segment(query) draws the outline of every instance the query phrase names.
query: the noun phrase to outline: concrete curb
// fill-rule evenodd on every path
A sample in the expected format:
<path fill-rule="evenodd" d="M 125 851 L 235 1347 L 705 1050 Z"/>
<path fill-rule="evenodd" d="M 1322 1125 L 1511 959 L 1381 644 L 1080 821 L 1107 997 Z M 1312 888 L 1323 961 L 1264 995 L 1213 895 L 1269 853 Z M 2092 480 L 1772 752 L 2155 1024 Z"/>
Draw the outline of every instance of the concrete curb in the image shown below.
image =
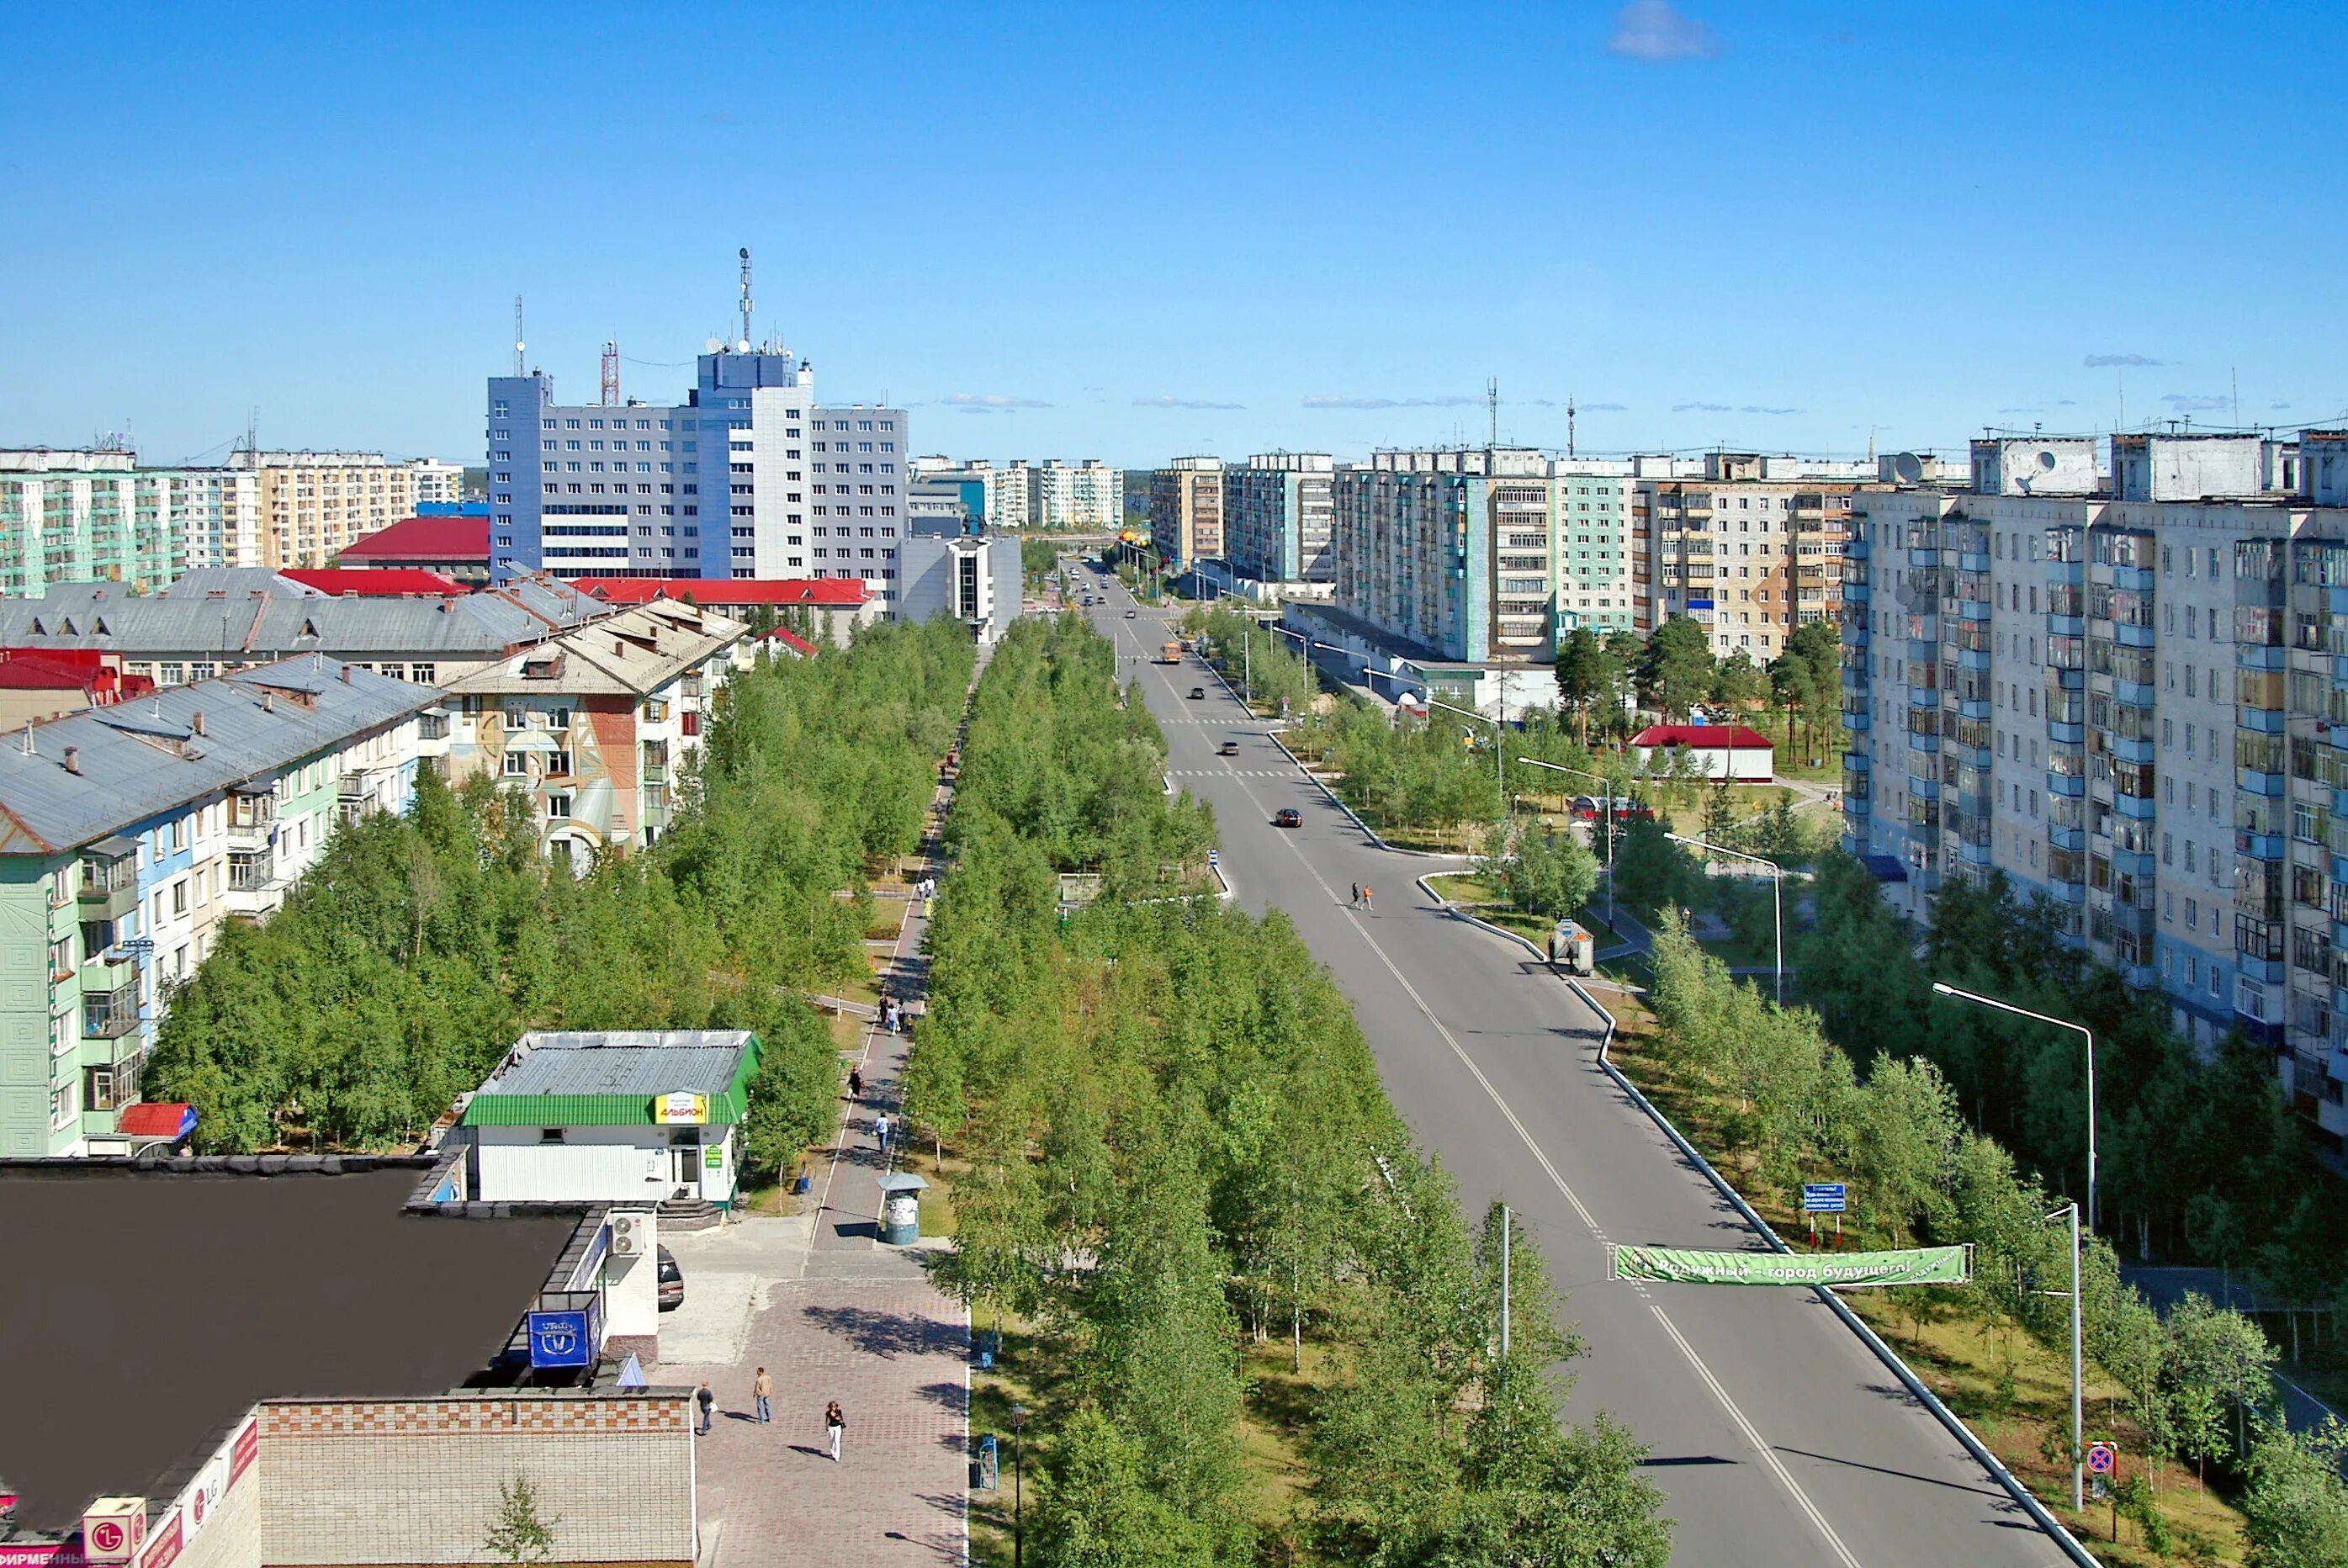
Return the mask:
<path fill-rule="evenodd" d="M 1917 1377 L 1906 1362 L 1832 1290 L 1818 1288 L 1814 1293 L 1898 1379 L 1909 1393 L 1947 1429 L 2079 1568 L 2100 1568 L 2100 1564 L 2053 1514 Z M 1615 1017 L 1574 976 L 1561 975 L 1568 986 L 1606 1021 L 1597 1061 L 1610 1078 L 1653 1121 L 1715 1188 L 1777 1253 L 1792 1250 L 1676 1128 L 1611 1060 L 1611 1047 L 1617 1027 Z M 1463 912 L 1436 892 L 1423 875 L 1415 881 L 1427 896 L 1455 917 L 1523 946 L 1544 964 L 1550 960 L 1527 938 Z"/>
<path fill-rule="evenodd" d="M 1282 735 L 1266 731 L 1266 738 L 1272 739 L 1293 765 L 1378 848 L 1391 853 L 1422 859 L 1467 861 L 1474 857 L 1463 852 L 1424 851 L 1401 848 L 1388 843 L 1362 820 L 1355 811 L 1288 748 Z"/>

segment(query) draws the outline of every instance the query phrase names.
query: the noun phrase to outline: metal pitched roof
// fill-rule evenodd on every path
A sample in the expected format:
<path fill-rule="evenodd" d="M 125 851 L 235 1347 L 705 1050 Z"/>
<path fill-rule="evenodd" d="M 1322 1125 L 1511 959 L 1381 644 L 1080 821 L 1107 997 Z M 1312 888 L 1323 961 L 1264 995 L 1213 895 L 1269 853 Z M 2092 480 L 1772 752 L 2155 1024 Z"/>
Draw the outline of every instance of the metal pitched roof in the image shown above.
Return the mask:
<path fill-rule="evenodd" d="M 757 1036 L 747 1030 L 535 1032 L 521 1037 L 517 1057 L 472 1094 L 461 1119 L 465 1125 L 650 1125 L 654 1099 L 674 1092 L 710 1096 L 709 1119 L 716 1124 L 739 1121 L 747 1109 L 747 1087 L 762 1057 Z"/>
<path fill-rule="evenodd" d="M 260 569 L 205 569 L 190 573 L 160 594 L 134 595 L 112 582 L 53 584 L 41 600 L 0 600 L 0 645 L 48 649 L 100 649 L 136 658 L 207 655 L 263 659 L 321 651 L 336 657 L 384 654 L 487 657 L 611 614 L 610 605 L 549 579 L 524 579 L 495 590 L 428 599 L 332 596 L 280 573 Z"/>
<path fill-rule="evenodd" d="M 448 684 L 453 694 L 646 695 L 748 634 L 747 624 L 678 601 L 660 600 L 616 612 L 588 626 L 568 631 Z M 552 664 L 551 672 L 537 676 L 525 674 L 526 666 Z"/>
<path fill-rule="evenodd" d="M 0 854 L 56 854 L 87 844 L 172 808 L 218 794 L 245 780 L 291 766 L 439 702 L 437 689 L 344 666 L 332 659 L 308 658 L 155 692 L 128 703 L 77 713 L 32 726 L 0 743 Z"/>

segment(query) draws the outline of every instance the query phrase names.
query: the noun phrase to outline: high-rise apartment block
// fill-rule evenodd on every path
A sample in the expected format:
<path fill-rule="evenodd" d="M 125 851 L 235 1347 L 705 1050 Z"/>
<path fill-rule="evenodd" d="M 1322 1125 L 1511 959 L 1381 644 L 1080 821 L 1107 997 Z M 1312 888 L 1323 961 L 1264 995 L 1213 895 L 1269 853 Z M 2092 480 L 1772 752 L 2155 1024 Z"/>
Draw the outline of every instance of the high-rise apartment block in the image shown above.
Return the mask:
<path fill-rule="evenodd" d="M 1221 561 L 1225 552 L 1223 516 L 1223 463 L 1217 458 L 1197 456 L 1174 459 L 1169 465 L 1153 471 L 1149 497 L 1150 547 L 1174 569 L 1187 569 L 1202 561 Z"/>
<path fill-rule="evenodd" d="M 1000 466 L 981 459 L 960 464 L 941 456 L 913 459 L 913 475 L 927 485 L 954 484 L 963 487 L 970 520 L 992 529 L 1113 532 L 1120 526 L 1124 507 L 1124 471 L 1090 459 L 1073 464 L 1051 459 L 1036 466 L 1019 459 Z"/>
<path fill-rule="evenodd" d="M 0 451 L 0 597 L 37 596 L 54 583 L 105 580 L 151 589 L 167 585 L 186 571 L 211 566 L 260 564 L 262 543 L 259 481 L 253 473 L 233 469 L 140 468 L 129 451 L 32 449 Z"/>
<path fill-rule="evenodd" d="M 1763 665 L 1783 652 L 1793 628 L 1807 622 L 1838 619 L 1841 607 L 1841 558 L 1849 535 L 1851 495 L 1873 469 L 1856 463 L 1825 463 L 1744 453 L 1707 453 L 1700 474 L 1682 475 L 1671 459 L 1633 459 L 1632 525 L 1642 547 L 1634 580 L 1637 626 L 1645 631 L 1675 615 L 1706 625 L 1715 655 L 1726 658 L 1741 651 Z"/>
<path fill-rule="evenodd" d="M 379 453 L 252 450 L 241 449 L 229 454 L 228 469 L 257 477 L 261 560 L 211 562 L 205 564 L 264 565 L 273 569 L 317 569 L 331 566 L 337 553 L 360 538 L 416 513 L 419 503 L 452 499 L 450 475 L 461 472 L 442 462 L 394 460 Z"/>
<path fill-rule="evenodd" d="M 906 531 L 910 466 L 905 410 L 862 405 L 819 407 L 809 363 L 773 346 L 720 349 L 699 356 L 696 385 L 679 405 L 560 405 L 547 375 L 490 377 L 487 387 L 493 571 L 501 575 L 541 570 L 559 576 L 850 577 L 864 580 L 886 607 L 898 592 L 898 547 Z"/>
<path fill-rule="evenodd" d="M 1625 630 L 1633 625 L 1631 493 L 1622 463 L 1550 459 L 1535 449 L 1495 448 L 1378 452 L 1368 464 L 1336 469 L 1332 488 L 1335 603 L 1393 638 L 1451 661 L 1544 661 L 1553 657 L 1557 639 L 1577 625 Z"/>
<path fill-rule="evenodd" d="M 2065 931 L 2139 988 L 2165 995 L 2177 1028 L 2205 1043 L 2234 1028 L 2275 1049 L 2285 1092 L 2336 1150 L 2348 1126 L 2348 432 L 2305 431 L 2296 445 L 2248 436 L 2126 435 L 2111 438 L 2106 470 L 2088 439 L 1995 438 L 1974 442 L 1971 484 L 1866 486 L 1854 496 L 1843 619 L 1846 845 L 1872 859 L 1894 900 L 1920 913 L 1947 879 L 1999 872 L 2061 913 Z"/>
<path fill-rule="evenodd" d="M 1331 583 L 1335 579 L 1331 490 L 1335 469 L 1328 454 L 1276 452 L 1253 456 L 1223 472 L 1222 516 L 1225 554 L 1230 566 L 1241 578 L 1259 583 Z"/>

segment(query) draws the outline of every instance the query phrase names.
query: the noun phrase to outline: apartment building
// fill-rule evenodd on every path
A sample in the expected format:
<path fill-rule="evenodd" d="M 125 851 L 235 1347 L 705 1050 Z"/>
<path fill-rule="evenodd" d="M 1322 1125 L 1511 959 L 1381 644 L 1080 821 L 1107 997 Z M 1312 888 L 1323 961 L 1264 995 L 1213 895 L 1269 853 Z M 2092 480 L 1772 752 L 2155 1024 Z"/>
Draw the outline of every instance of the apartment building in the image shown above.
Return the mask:
<path fill-rule="evenodd" d="M 10 935 L 0 945 L 0 1159 L 126 1151 L 118 1113 L 139 1098 L 139 1079 L 170 983 L 185 979 L 204 958 L 229 918 L 265 919 L 315 861 L 338 824 L 369 810 L 404 810 L 410 801 L 435 690 L 317 657 L 272 663 L 28 726 L 0 752 L 0 921 Z"/>
<path fill-rule="evenodd" d="M 261 500 L 257 475 L 234 469 L 140 468 L 129 451 L 35 449 L 0 451 L 0 597 L 36 596 L 55 583 L 101 580 L 148 589 L 164 587 L 188 570 L 214 566 L 259 565 L 262 559 Z"/>
<path fill-rule="evenodd" d="M 443 684 L 554 634 L 607 615 L 611 606 L 574 587 L 541 578 L 517 579 L 494 591 L 409 597 L 331 594 L 277 573 L 256 569 L 191 572 L 160 593 L 137 594 L 107 582 L 55 585 L 39 600 L 0 600 L 0 646 L 51 651 L 86 650 L 118 659 L 124 673 L 170 688 L 294 655 L 318 655 L 427 685 Z"/>
<path fill-rule="evenodd" d="M 906 412 L 900 407 L 818 406 L 811 365 L 776 344 L 752 350 L 747 341 L 698 356 L 696 384 L 676 406 L 558 404 L 548 375 L 489 378 L 489 467 L 494 573 L 544 572 L 563 577 L 840 578 L 864 581 L 885 610 L 898 593 L 898 547 L 906 531 L 911 473 Z"/>
<path fill-rule="evenodd" d="M 1641 545 L 1634 580 L 1634 624 L 1644 632 L 1676 614 L 1705 625 L 1717 657 L 1742 652 L 1762 664 L 1780 655 L 1793 628 L 1806 622 L 1840 619 L 1842 553 L 1849 536 L 1851 496 L 1873 472 L 1868 466 L 1727 452 L 1707 453 L 1701 475 L 1681 475 L 1675 463 L 1633 459 L 1632 528 Z"/>
<path fill-rule="evenodd" d="M 1094 533 L 1113 532 L 1121 527 L 1124 509 L 1124 471 L 1091 459 L 1073 464 L 1051 459 L 1029 470 L 1029 501 L 1026 527 L 1051 531 L 1071 531 Z"/>
<path fill-rule="evenodd" d="M 2111 438 L 2106 471 L 2086 438 L 1992 438 L 1974 443 L 1970 485 L 1868 487 L 1856 498 L 1843 624 L 1846 845 L 1872 858 L 1896 903 L 1921 914 L 1947 878 L 1997 871 L 2062 913 L 2065 931 L 2140 988 L 2166 995 L 2176 1028 L 2206 1044 L 2236 1028 L 2275 1049 L 2286 1092 L 2335 1149 L 2348 1130 L 2348 971 L 2341 957 L 2348 933 L 2348 456 L 2327 485 L 2322 459 L 2348 451 L 2348 436 L 2310 430 L 2297 445 L 2247 436 L 2126 435 Z"/>
<path fill-rule="evenodd" d="M 1627 460 L 1571 459 L 1550 462 L 1556 512 L 1556 623 L 1560 636 L 1582 626 L 1601 633 L 1638 631 L 1632 574 L 1640 543 L 1633 531 L 1636 491 Z"/>
<path fill-rule="evenodd" d="M 1219 561 L 1224 558 L 1222 462 L 1218 458 L 1197 456 L 1174 459 L 1169 465 L 1152 471 L 1148 511 L 1151 548 L 1173 569 L 1188 569 L 1201 561 Z"/>
<path fill-rule="evenodd" d="M 1336 467 L 1329 454 L 1276 452 L 1255 455 L 1223 471 L 1222 513 L 1226 560 L 1239 578 L 1264 583 L 1332 583 L 1335 578 L 1331 490 Z"/>
<path fill-rule="evenodd" d="M 583 875 L 598 853 L 652 844 L 674 820 L 676 785 L 699 752 L 717 687 L 751 659 L 747 625 L 682 600 L 656 598 L 554 635 L 447 685 L 448 771 L 453 781 L 481 772 L 529 793 L 538 809 L 541 838 L 550 855 Z"/>
<path fill-rule="evenodd" d="M 210 563 L 304 568 L 328 568 L 338 553 L 365 536 L 416 513 L 419 503 L 455 499 L 450 488 L 451 465 L 430 460 L 405 461 L 369 452 L 281 451 L 241 449 L 230 453 L 228 469 L 255 476 L 261 548 L 259 559 Z"/>

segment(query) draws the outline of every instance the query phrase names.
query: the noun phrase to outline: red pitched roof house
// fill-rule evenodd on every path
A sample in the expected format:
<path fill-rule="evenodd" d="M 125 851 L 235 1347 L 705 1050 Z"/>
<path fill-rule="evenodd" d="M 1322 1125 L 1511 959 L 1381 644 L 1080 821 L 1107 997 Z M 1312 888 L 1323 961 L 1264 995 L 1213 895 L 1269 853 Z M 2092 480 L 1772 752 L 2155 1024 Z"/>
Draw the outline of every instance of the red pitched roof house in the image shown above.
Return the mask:
<path fill-rule="evenodd" d="M 151 677 L 124 674 L 118 655 L 97 649 L 0 648 L 0 726 L 13 729 L 27 722 L 37 722 L 94 707 L 105 707 L 148 694 L 155 686 Z"/>
<path fill-rule="evenodd" d="M 345 569 L 372 570 L 404 568 L 442 573 L 467 586 L 484 586 L 489 582 L 490 521 L 479 516 L 434 515 L 407 518 L 358 539 L 336 556 L 335 566 Z"/>
<path fill-rule="evenodd" d="M 1672 750 L 1684 748 L 1704 777 L 1742 782 L 1770 782 L 1774 776 L 1774 747 L 1765 736 L 1744 725 L 1655 725 L 1643 729 L 1630 740 L 1643 770 L 1653 773 L 1667 769 Z"/>
<path fill-rule="evenodd" d="M 466 584 L 444 573 L 414 568 L 388 567 L 375 569 L 281 570 L 280 575 L 326 594 L 336 596 L 401 597 L 449 597 L 470 592 Z"/>
<path fill-rule="evenodd" d="M 812 655 L 816 651 L 815 645 L 786 628 L 778 626 L 757 635 L 757 640 L 772 643 L 799 656 Z"/>

